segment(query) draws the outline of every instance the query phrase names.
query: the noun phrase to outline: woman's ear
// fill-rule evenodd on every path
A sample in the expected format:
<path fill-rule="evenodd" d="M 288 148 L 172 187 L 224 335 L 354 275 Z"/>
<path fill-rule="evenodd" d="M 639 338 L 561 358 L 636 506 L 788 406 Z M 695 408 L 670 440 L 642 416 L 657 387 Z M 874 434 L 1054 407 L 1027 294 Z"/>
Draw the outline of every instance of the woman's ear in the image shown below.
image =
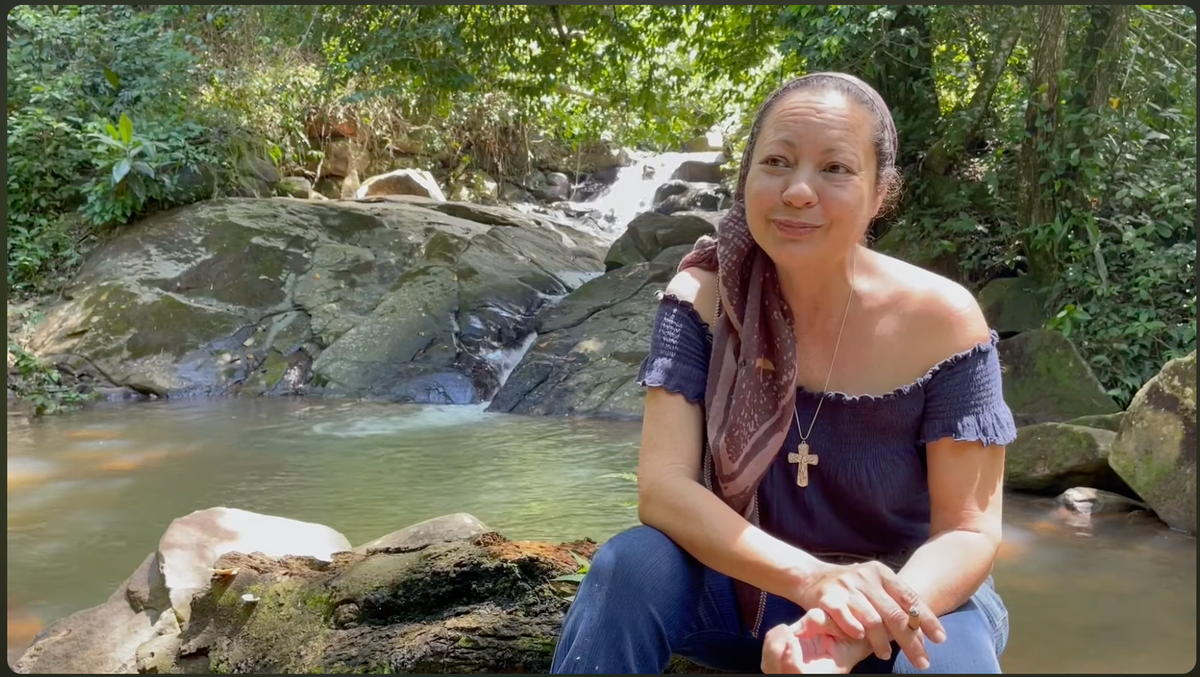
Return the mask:
<path fill-rule="evenodd" d="M 879 216 L 888 193 L 886 186 L 881 185 L 877 189 L 872 210 L 871 215 L 869 220 L 873 220 Z"/>

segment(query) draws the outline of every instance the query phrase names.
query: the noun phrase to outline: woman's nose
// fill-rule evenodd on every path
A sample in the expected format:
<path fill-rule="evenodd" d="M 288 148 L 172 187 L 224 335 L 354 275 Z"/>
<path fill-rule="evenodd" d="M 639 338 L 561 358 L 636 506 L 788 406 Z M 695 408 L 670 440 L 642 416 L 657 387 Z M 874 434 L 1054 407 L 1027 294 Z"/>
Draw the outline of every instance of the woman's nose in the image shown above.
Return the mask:
<path fill-rule="evenodd" d="M 794 175 L 790 180 L 783 193 L 782 198 L 785 203 L 791 207 L 796 208 L 810 207 L 816 203 L 817 197 L 806 176 L 798 175 Z"/>

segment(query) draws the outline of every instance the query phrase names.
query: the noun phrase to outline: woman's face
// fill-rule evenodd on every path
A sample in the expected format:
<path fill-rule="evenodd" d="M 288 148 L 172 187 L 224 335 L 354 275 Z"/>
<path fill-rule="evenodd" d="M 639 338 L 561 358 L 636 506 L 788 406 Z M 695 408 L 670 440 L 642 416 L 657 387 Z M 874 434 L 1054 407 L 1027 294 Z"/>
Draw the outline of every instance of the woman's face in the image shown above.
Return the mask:
<path fill-rule="evenodd" d="M 859 244 L 885 195 L 877 189 L 872 115 L 862 105 L 836 91 L 811 89 L 793 92 L 777 102 L 764 121 L 753 154 L 745 185 L 745 207 L 749 230 L 758 244 L 779 265 L 839 259 Z"/>

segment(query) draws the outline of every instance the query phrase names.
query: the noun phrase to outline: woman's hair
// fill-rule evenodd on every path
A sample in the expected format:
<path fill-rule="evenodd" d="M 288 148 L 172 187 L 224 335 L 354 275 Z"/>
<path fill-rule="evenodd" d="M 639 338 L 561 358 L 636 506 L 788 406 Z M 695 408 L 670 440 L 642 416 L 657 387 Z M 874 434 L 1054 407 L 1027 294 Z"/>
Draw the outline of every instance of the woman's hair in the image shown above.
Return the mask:
<path fill-rule="evenodd" d="M 857 78 L 839 73 L 818 72 L 794 79 L 777 90 L 761 105 L 750 132 L 742 164 L 742 175 L 739 181 L 738 192 L 740 198 L 757 138 L 765 119 L 777 103 L 787 95 L 798 91 L 814 89 L 841 93 L 864 107 L 872 117 L 873 144 L 876 163 L 875 185 L 885 191 L 885 196 L 879 216 L 893 207 L 901 191 L 902 179 L 896 165 L 898 143 L 894 124 L 889 108 L 873 87 Z"/>

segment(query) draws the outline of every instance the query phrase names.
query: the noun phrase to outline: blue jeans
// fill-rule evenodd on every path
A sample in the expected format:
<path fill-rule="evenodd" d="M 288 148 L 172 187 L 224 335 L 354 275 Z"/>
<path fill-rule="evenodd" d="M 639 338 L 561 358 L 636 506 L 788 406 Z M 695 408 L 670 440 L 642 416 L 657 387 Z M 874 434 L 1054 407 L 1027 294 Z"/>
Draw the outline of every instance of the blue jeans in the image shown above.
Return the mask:
<path fill-rule="evenodd" d="M 643 525 L 617 535 L 599 549 L 566 618 L 552 665 L 551 673 L 597 673 L 620 674 L 661 673 L 675 654 L 713 669 L 736 673 L 760 672 L 762 641 L 752 637 L 737 615 L 732 580 L 703 565 L 659 531 Z M 927 672 L 969 674 L 1000 673 L 998 658 L 1008 638 L 1008 614 L 990 579 L 965 605 L 940 618 L 948 636 L 942 644 L 926 643 L 932 665 Z M 803 609 L 784 599 L 769 595 L 762 625 L 763 631 L 782 623 L 792 623 L 803 615 Z M 893 645 L 892 659 L 883 662 L 872 655 L 857 665 L 854 673 L 920 673 Z"/>

